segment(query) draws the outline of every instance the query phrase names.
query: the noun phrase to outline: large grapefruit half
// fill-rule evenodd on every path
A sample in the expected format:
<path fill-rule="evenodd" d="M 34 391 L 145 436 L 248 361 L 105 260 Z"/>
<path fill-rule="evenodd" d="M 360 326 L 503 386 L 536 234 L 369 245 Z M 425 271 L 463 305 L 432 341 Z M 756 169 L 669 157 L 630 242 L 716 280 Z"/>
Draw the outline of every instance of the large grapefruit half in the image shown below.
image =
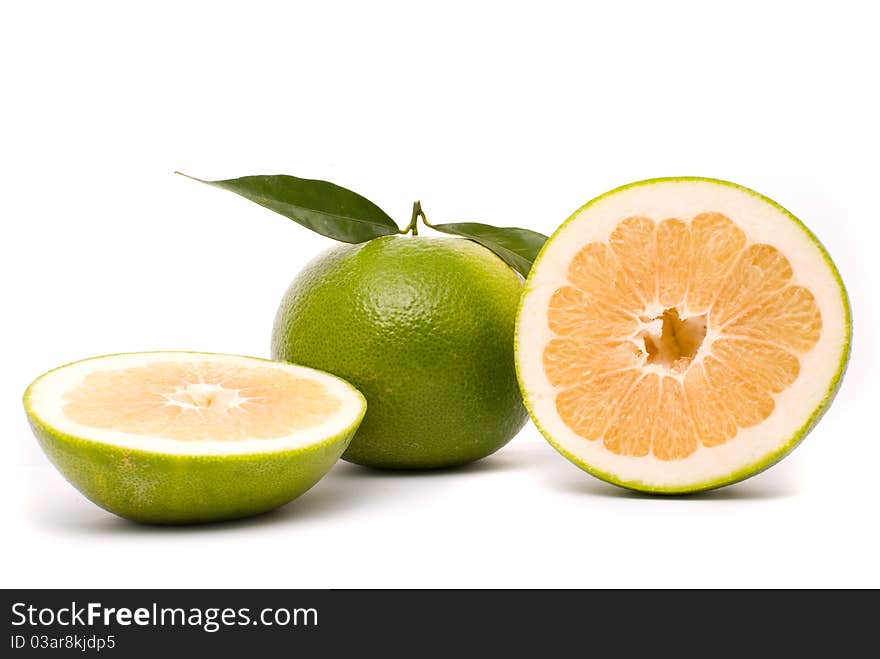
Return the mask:
<path fill-rule="evenodd" d="M 851 332 L 850 306 L 839 273 L 820 242 L 797 218 L 773 201 L 749 189 L 724 181 L 700 178 L 664 178 L 632 183 L 592 200 L 570 217 L 548 241 L 531 270 L 517 320 L 516 365 L 524 400 L 536 425 L 556 449 L 587 472 L 617 485 L 643 491 L 673 493 L 707 489 L 739 481 L 774 464 L 797 445 L 823 414 L 838 389 L 849 356 Z"/>

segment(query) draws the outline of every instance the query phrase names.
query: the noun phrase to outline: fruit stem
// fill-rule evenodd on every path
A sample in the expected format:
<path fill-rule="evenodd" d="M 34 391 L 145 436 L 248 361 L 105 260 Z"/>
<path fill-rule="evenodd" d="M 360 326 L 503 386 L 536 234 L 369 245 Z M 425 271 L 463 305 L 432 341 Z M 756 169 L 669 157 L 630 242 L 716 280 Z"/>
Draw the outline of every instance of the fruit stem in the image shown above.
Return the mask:
<path fill-rule="evenodd" d="M 428 220 L 421 206 L 421 202 L 417 199 L 413 204 L 413 209 L 411 219 L 408 225 L 399 233 L 406 234 L 411 232 L 413 236 L 418 236 L 418 221 L 420 217 L 425 226 L 431 228 L 435 228 Z"/>
<path fill-rule="evenodd" d="M 418 227 L 417 225 L 419 216 L 424 217 L 424 213 L 422 211 L 420 201 L 416 200 L 413 204 L 413 207 L 411 219 L 409 223 L 400 233 L 405 234 L 412 232 L 413 237 L 418 235 Z"/>

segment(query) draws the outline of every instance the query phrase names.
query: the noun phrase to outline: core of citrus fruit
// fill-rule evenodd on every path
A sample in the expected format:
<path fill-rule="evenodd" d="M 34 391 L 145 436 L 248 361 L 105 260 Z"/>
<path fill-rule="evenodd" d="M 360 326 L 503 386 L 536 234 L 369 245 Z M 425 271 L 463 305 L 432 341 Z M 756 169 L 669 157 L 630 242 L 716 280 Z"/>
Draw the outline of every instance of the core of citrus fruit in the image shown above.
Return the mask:
<path fill-rule="evenodd" d="M 650 179 L 614 190 L 584 205 L 550 238 L 530 272 L 518 317 L 516 363 L 526 405 L 539 429 L 558 450 L 583 469 L 609 482 L 635 489 L 656 492 L 685 492 L 716 487 L 746 478 L 780 460 L 813 427 L 836 393 L 848 358 L 851 334 L 849 304 L 839 273 L 821 244 L 794 216 L 768 198 L 734 184 L 707 178 Z"/>
<path fill-rule="evenodd" d="M 193 523 L 240 517 L 266 511 L 287 503 L 313 486 L 330 468 L 346 448 L 365 412 L 365 400 L 351 385 L 331 375 L 300 366 L 247 357 L 203 353 L 157 352 L 110 355 L 76 362 L 48 372 L 33 382 L 25 393 L 24 402 L 29 421 L 45 453 L 64 476 L 94 503 L 125 518 L 154 523 Z"/>
<path fill-rule="evenodd" d="M 520 429 L 527 417 L 516 382 L 513 351 L 514 321 L 523 282 L 516 273 L 489 250 L 465 239 L 416 236 L 387 236 L 361 244 L 336 246 L 311 262 L 291 284 L 279 308 L 272 337 L 272 356 L 335 373 L 356 385 L 366 397 L 370 409 L 343 459 L 369 466 L 389 468 L 431 468 L 461 464 L 484 457 L 507 443 Z"/>

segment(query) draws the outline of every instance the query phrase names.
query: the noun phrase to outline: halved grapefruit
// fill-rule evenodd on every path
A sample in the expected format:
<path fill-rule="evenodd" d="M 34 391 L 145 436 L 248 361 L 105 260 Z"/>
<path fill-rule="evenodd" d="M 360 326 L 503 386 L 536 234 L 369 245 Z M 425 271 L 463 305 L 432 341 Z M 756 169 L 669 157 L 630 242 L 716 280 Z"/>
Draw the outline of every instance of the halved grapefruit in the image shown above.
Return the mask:
<path fill-rule="evenodd" d="M 518 317 L 516 341 L 517 372 L 527 408 L 537 426 L 555 448 L 580 467 L 603 480 L 632 489 L 662 493 L 692 492 L 734 483 L 769 467 L 793 449 L 820 418 L 838 389 L 849 356 L 851 329 L 849 302 L 838 271 L 820 242 L 800 221 L 776 203 L 752 190 L 724 181 L 700 178 L 651 179 L 618 188 L 589 202 L 568 219 L 547 242 L 529 274 Z"/>
<path fill-rule="evenodd" d="M 110 355 L 72 363 L 44 374 L 30 385 L 24 396 L 25 410 L 41 447 L 60 472 L 91 501 L 120 516 L 138 521 L 160 523 L 194 523 L 241 517 L 266 511 L 287 503 L 313 486 L 331 467 L 346 448 L 365 413 L 366 403 L 360 392 L 343 380 L 310 368 L 247 357 L 203 353 L 157 352 Z"/>

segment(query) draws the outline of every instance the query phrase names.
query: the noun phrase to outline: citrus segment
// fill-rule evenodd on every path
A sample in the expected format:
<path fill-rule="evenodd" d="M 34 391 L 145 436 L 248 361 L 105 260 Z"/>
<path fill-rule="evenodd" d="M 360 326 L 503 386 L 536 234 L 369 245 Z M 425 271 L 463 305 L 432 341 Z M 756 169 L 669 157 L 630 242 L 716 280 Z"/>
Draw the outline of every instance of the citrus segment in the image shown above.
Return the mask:
<path fill-rule="evenodd" d="M 768 298 L 786 286 L 793 274 L 788 260 L 774 247 L 764 244 L 750 245 L 741 255 L 729 276 L 724 281 L 713 306 L 713 320 L 719 326 L 723 326 L 741 314 L 764 303 Z"/>
<path fill-rule="evenodd" d="M 671 307 L 683 299 L 687 290 L 690 259 L 690 246 L 691 236 L 688 226 L 682 221 L 675 219 L 665 219 L 659 225 L 657 231 L 657 255 L 658 298 L 660 304 L 666 307 Z"/>
<path fill-rule="evenodd" d="M 590 300 L 586 294 L 570 286 L 564 286 L 555 292 L 550 302 L 552 311 L 549 320 L 551 329 L 560 336 L 576 336 L 583 339 L 606 336 L 610 330 L 618 336 L 634 330 L 637 325 L 636 318 L 619 310 L 603 306 L 601 302 Z"/>
<path fill-rule="evenodd" d="M 765 343 L 739 338 L 720 338 L 712 343 L 712 354 L 736 372 L 741 378 L 753 380 L 757 386 L 774 394 L 782 391 L 796 380 L 800 371 L 800 362 L 797 357 L 781 348 L 770 343 Z"/>
<path fill-rule="evenodd" d="M 660 179 L 632 185 L 591 202 L 568 221 L 547 244 L 530 274 L 517 325 L 517 363 L 520 383 L 534 419 L 555 446 L 594 473 L 610 473 L 609 479 L 644 489 L 682 491 L 730 481 L 733 474 L 772 462 L 793 446 L 792 440 L 830 399 L 849 350 L 848 304 L 839 277 L 819 244 L 792 216 L 762 196 L 729 183 L 703 179 Z"/>
<path fill-rule="evenodd" d="M 660 379 L 656 373 L 648 373 L 636 381 L 635 385 L 623 397 L 618 414 L 605 433 L 604 446 L 616 454 L 640 456 L 648 454 L 651 446 L 651 431 L 654 423 L 659 401 Z"/>
<path fill-rule="evenodd" d="M 693 313 L 701 313 L 706 311 L 714 299 L 719 283 L 725 280 L 727 273 L 739 256 L 745 245 L 745 237 L 741 229 L 723 214 L 716 212 L 706 212 L 695 216 L 690 224 L 691 246 L 689 257 L 691 266 L 688 278 L 687 291 L 687 309 Z"/>
<path fill-rule="evenodd" d="M 630 309 L 638 305 L 640 301 L 636 292 L 625 283 L 623 274 L 619 272 L 617 259 L 605 243 L 589 243 L 571 260 L 568 270 L 568 281 L 598 303 L 617 311 Z"/>
<path fill-rule="evenodd" d="M 752 381 L 740 378 L 728 367 L 714 357 L 710 355 L 704 359 L 704 367 L 711 389 L 732 415 L 739 428 L 749 427 L 758 423 L 770 415 L 774 408 L 775 403 L 769 395 Z"/>
<path fill-rule="evenodd" d="M 801 286 L 789 286 L 745 313 L 737 319 L 723 328 L 727 334 L 743 336 L 765 341 L 796 352 L 807 352 L 818 341 L 822 327 L 822 318 L 813 294 L 810 290 Z"/>
<path fill-rule="evenodd" d="M 658 405 L 658 416 L 662 416 L 662 421 L 653 425 L 652 448 L 654 455 L 661 460 L 675 460 L 685 458 L 697 449 L 697 439 L 695 429 L 687 405 L 682 384 L 677 378 L 663 377 L 661 395 Z"/>
<path fill-rule="evenodd" d="M 654 230 L 654 224 L 650 219 L 642 217 L 631 217 L 621 222 L 610 235 L 609 244 L 617 257 L 623 277 L 622 285 L 630 290 L 643 304 L 655 298 L 657 259 Z"/>
<path fill-rule="evenodd" d="M 734 437 L 738 431 L 735 418 L 727 408 L 719 393 L 714 390 L 707 377 L 702 363 L 697 363 L 687 370 L 684 380 L 684 384 L 689 413 L 694 424 L 695 430 L 702 444 L 707 447 L 717 446 Z"/>

